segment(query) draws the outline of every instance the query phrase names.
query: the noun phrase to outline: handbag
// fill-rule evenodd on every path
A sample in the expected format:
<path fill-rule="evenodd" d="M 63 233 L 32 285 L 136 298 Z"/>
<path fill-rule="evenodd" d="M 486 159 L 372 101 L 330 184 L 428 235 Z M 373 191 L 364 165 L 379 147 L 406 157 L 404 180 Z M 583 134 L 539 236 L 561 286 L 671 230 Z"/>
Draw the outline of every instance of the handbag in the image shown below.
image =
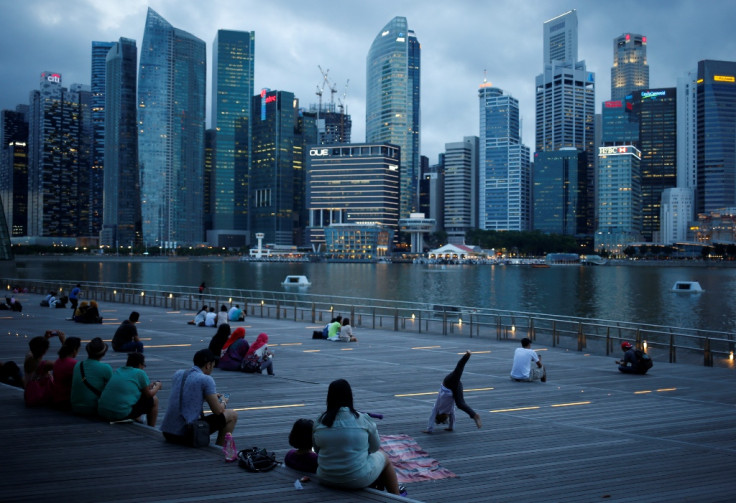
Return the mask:
<path fill-rule="evenodd" d="M 254 448 L 239 451 L 237 456 L 240 467 L 250 472 L 267 472 L 282 464 L 278 460 L 277 462 L 275 454 L 264 449 Z"/>
<path fill-rule="evenodd" d="M 205 447 L 209 445 L 210 441 L 210 430 L 209 423 L 200 417 L 190 423 L 186 423 L 186 432 L 185 436 L 189 439 L 192 447 Z M 179 397 L 179 412 L 183 419 L 183 414 L 181 413 L 183 390 L 187 378 L 191 372 L 187 372 L 184 376 L 180 390 Z"/>

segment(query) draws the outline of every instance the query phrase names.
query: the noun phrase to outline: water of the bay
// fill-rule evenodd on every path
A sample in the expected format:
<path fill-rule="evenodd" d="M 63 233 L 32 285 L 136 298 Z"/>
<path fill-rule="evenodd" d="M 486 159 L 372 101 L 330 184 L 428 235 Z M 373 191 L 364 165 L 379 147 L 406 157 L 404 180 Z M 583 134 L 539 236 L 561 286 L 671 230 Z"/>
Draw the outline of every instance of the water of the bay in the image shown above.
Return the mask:
<path fill-rule="evenodd" d="M 631 322 L 732 332 L 736 331 L 736 268 L 608 265 L 587 267 L 563 266 L 542 269 L 525 266 L 320 263 L 271 263 L 222 260 L 102 260 L 91 258 L 71 261 L 37 257 L 26 259 L 18 257 L 16 273 L 18 278 L 95 282 L 198 286 L 203 281 L 210 287 L 219 287 L 274 291 L 284 290 L 281 283 L 287 275 L 306 275 L 312 283 L 307 292 L 345 297 L 388 299 L 435 304 L 490 308 Z M 684 294 L 671 292 L 675 281 L 698 281 L 705 291 L 699 294 Z"/>

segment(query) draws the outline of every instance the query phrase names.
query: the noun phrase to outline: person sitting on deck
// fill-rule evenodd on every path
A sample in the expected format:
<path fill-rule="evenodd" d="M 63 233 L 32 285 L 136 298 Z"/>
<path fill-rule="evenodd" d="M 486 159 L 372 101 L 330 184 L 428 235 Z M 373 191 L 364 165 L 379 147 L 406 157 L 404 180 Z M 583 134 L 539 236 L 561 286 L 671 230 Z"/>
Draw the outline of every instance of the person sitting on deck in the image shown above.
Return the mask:
<path fill-rule="evenodd" d="M 645 375 L 651 366 L 651 360 L 647 356 L 646 363 L 643 359 L 644 353 L 635 349 L 628 341 L 621 342 L 621 347 L 624 352 L 624 358 L 615 362 L 618 366 L 618 370 L 623 373 Z"/>
<path fill-rule="evenodd" d="M 225 434 L 233 432 L 238 418 L 236 410 L 226 409 L 228 399 L 217 393 L 214 380 L 211 376 L 214 365 L 215 357 L 209 349 L 203 349 L 196 352 L 193 359 L 194 365 L 189 369 L 183 369 L 176 372 L 173 377 L 169 402 L 161 427 L 163 435 L 167 441 L 184 445 L 191 445 L 191 440 L 187 433 L 187 425 L 198 419 L 202 418 L 209 423 L 211 433 L 217 432 L 216 445 L 223 445 Z M 207 402 L 212 414 L 204 416 L 203 411 L 203 402 Z"/>
<path fill-rule="evenodd" d="M 262 374 L 263 370 L 267 370 L 268 375 L 274 376 L 273 363 L 273 353 L 269 350 L 267 345 L 268 341 L 268 335 L 264 333 L 260 333 L 257 337 L 253 344 L 249 347 L 240 369 L 248 373 L 257 373 Z"/>
<path fill-rule="evenodd" d="M 204 326 L 205 318 L 208 311 L 208 308 L 205 304 L 197 313 L 194 318 L 194 319 L 189 321 L 188 324 L 198 326 Z"/>
<path fill-rule="evenodd" d="M 75 315 L 73 320 L 79 323 L 102 323 L 103 320 L 100 314 L 97 302 L 92 299 L 86 309 L 81 312 L 79 316 Z M 81 311 L 81 305 L 80 308 L 76 311 Z"/>
<path fill-rule="evenodd" d="M 117 352 L 128 352 L 132 351 L 136 352 L 143 353 L 143 345 L 138 336 L 136 325 L 139 319 L 139 313 L 134 311 L 130 314 L 128 319 L 123 321 L 118 328 L 113 336 L 112 343 L 113 350 Z"/>
<path fill-rule="evenodd" d="M 228 313 L 228 321 L 244 321 L 245 315 L 238 304 L 231 307 Z"/>
<path fill-rule="evenodd" d="M 217 330 L 215 334 L 211 339 L 208 347 L 212 352 L 215 356 L 216 360 L 216 366 L 219 361 L 222 350 L 224 345 L 228 340 L 231 333 L 231 329 L 229 324 L 225 323 L 218 326 Z"/>
<path fill-rule="evenodd" d="M 49 338 L 57 336 L 63 344 L 66 339 L 64 332 L 56 330 L 47 330 L 43 336 L 33 337 L 28 343 L 30 352 L 26 355 L 23 368 L 24 372 L 23 379 L 24 395 L 24 399 L 27 406 L 49 405 L 52 401 L 53 377 L 50 373 L 53 369 L 53 363 L 43 359 L 50 345 Z"/>
<path fill-rule="evenodd" d="M 224 353 L 220 358 L 216 366 L 222 370 L 231 371 L 238 371 L 243 370 L 246 355 L 249 349 L 249 343 L 244 339 L 246 332 L 244 327 L 237 327 L 229 337 L 223 346 Z"/>
<path fill-rule="evenodd" d="M 208 312 L 207 312 L 205 317 L 204 326 L 209 327 L 216 327 L 217 325 L 217 314 L 215 310 L 215 307 L 210 307 Z"/>
<path fill-rule="evenodd" d="M 467 405 L 464 400 L 462 383 L 460 379 L 462 375 L 464 368 L 471 355 L 471 351 L 466 351 L 457 364 L 455 369 L 445 377 L 440 388 L 436 401 L 428 422 L 427 428 L 422 432 L 430 434 L 433 432 L 434 424 L 441 424 L 450 421 L 446 431 L 453 431 L 455 422 L 455 406 L 467 413 L 476 423 L 477 428 L 481 428 L 482 424 L 480 415 Z"/>
<path fill-rule="evenodd" d="M 110 421 L 117 421 L 134 420 L 141 422 L 142 415 L 146 414 L 148 426 L 156 426 L 159 399 L 156 395 L 162 386 L 160 381 L 151 383 L 145 371 L 145 356 L 141 353 L 128 353 L 126 365 L 116 370 L 102 392 L 98 402 L 98 415 Z"/>
<path fill-rule="evenodd" d="M 339 338 L 340 330 L 342 323 L 342 316 L 337 316 L 327 327 L 328 330 L 327 339 L 332 341 L 336 341 L 340 340 Z"/>
<path fill-rule="evenodd" d="M 510 376 L 511 379 L 518 382 L 530 382 L 537 381 L 546 382 L 546 370 L 542 365 L 540 357 L 535 351 L 531 349 L 531 340 L 525 337 L 521 341 L 522 347 L 515 350 L 512 368 Z M 532 367 L 532 363 L 535 363 L 536 367 Z"/>
<path fill-rule="evenodd" d="M 222 324 L 226 324 L 228 321 L 228 310 L 227 306 L 223 304 L 220 309 L 220 310 L 217 314 L 216 325 L 218 326 Z"/>
<path fill-rule="evenodd" d="M 312 436 L 313 424 L 312 420 L 302 418 L 297 420 L 294 424 L 288 438 L 289 443 L 294 449 L 288 451 L 284 458 L 285 465 L 295 470 L 303 472 L 314 473 L 317 471 L 318 463 L 317 465 L 318 456 L 313 450 Z"/>
<path fill-rule="evenodd" d="M 350 319 L 345 317 L 342 321 L 342 325 L 338 334 L 338 340 L 344 342 L 357 342 L 358 340 L 354 335 L 352 327 L 350 324 Z"/>
<path fill-rule="evenodd" d="M 94 337 L 86 346 L 88 358 L 84 361 L 80 361 L 75 365 L 72 379 L 71 398 L 72 411 L 77 414 L 89 416 L 96 415 L 99 397 L 107 384 L 113 376 L 113 368 L 108 364 L 100 361 L 108 350 L 108 345 L 99 337 Z"/>
<path fill-rule="evenodd" d="M 53 363 L 53 375 L 54 379 L 53 388 L 53 402 L 55 406 L 68 409 L 70 406 L 70 400 L 74 367 L 77 362 L 76 357 L 81 345 L 81 339 L 78 337 L 67 337 L 58 352 L 59 358 Z"/>

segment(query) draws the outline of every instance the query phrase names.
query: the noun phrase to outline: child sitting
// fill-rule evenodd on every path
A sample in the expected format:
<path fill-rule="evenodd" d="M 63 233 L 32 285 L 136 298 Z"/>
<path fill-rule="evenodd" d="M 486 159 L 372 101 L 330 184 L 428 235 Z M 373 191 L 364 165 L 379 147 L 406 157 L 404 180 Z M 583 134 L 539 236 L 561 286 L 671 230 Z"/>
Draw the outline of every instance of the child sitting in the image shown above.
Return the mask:
<path fill-rule="evenodd" d="M 298 471 L 311 473 L 315 473 L 318 465 L 317 462 L 318 456 L 312 449 L 312 439 L 313 421 L 301 418 L 295 422 L 289 435 L 289 444 L 294 448 L 287 453 L 284 459 L 286 466 Z"/>

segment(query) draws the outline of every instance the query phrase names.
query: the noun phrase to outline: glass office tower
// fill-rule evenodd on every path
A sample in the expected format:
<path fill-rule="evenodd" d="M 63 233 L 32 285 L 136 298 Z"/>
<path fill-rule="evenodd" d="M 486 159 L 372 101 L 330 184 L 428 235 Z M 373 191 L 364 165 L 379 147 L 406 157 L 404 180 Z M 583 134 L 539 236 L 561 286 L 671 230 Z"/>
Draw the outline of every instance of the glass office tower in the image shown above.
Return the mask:
<path fill-rule="evenodd" d="M 139 151 L 139 165 L 141 172 L 141 199 L 143 239 L 146 246 L 159 246 L 166 249 L 202 243 L 204 235 L 203 216 L 203 199 L 206 69 L 206 51 L 204 42 L 188 33 L 174 27 L 149 7 L 141 51 L 138 89 Z"/>
<path fill-rule="evenodd" d="M 90 218 L 91 232 L 96 235 L 101 230 L 103 223 L 104 170 L 105 142 L 105 100 L 106 78 L 106 61 L 109 50 L 114 46 L 116 42 L 93 41 L 91 59 L 91 118 L 92 136 L 90 184 Z"/>
<path fill-rule="evenodd" d="M 736 62 L 704 60 L 698 63 L 697 86 L 697 168 L 696 213 L 706 213 L 736 207 Z"/>
<path fill-rule="evenodd" d="M 641 240 L 641 175 L 640 166 L 641 152 L 633 146 L 599 147 L 599 178 L 598 192 L 599 208 L 599 224 L 595 236 L 595 249 L 607 251 L 619 255 L 628 244 Z"/>
<path fill-rule="evenodd" d="M 366 109 L 366 142 L 371 143 L 390 143 L 399 146 L 401 151 L 400 181 L 400 218 L 406 218 L 418 208 L 418 181 L 420 173 L 420 45 L 413 31 L 409 30 L 405 17 L 395 17 L 381 31 L 373 41 L 367 56 Z"/>
<path fill-rule="evenodd" d="M 566 148 L 556 151 L 535 153 L 534 166 L 533 197 L 534 204 L 533 215 L 533 229 L 556 234 L 579 236 L 585 234 L 586 224 L 585 204 L 586 196 L 586 171 L 587 161 L 585 152 L 574 148 Z"/>
<path fill-rule="evenodd" d="M 214 164 L 210 180 L 210 203 L 212 223 L 208 230 L 207 242 L 216 246 L 245 246 L 248 227 L 248 170 L 250 150 L 250 137 L 251 103 L 254 92 L 254 58 L 255 32 L 218 30 L 213 46 L 212 113 L 212 124 L 215 129 Z"/>
<path fill-rule="evenodd" d="M 518 100 L 504 94 L 502 90 L 485 81 L 479 88 L 480 120 L 479 172 L 479 196 L 478 225 L 481 230 L 508 230 L 523 231 L 531 229 L 531 171 L 528 147 L 521 143 L 521 138 Z"/>
<path fill-rule="evenodd" d="M 649 69 L 647 61 L 647 37 L 637 34 L 626 33 L 615 38 L 613 42 L 613 65 L 611 69 L 611 101 L 622 100 L 635 91 L 647 89 L 649 85 Z"/>
<path fill-rule="evenodd" d="M 104 198 L 103 227 L 100 236 L 100 244 L 106 246 L 133 246 L 141 243 L 141 209 L 140 186 L 138 163 L 138 140 L 136 84 L 137 50 L 135 40 L 121 38 L 108 52 L 106 60 L 106 79 L 104 108 L 105 112 L 104 137 Z"/>

